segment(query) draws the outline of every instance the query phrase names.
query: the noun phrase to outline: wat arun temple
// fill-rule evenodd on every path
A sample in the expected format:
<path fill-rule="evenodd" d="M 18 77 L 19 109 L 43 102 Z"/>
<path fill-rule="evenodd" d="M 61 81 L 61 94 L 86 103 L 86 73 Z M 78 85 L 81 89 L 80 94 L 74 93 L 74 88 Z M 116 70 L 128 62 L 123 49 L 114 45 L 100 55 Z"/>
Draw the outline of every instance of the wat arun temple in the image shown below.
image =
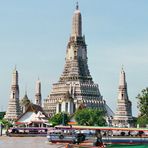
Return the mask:
<path fill-rule="evenodd" d="M 36 84 L 35 95 L 35 106 L 38 106 L 38 108 L 42 108 L 42 110 L 46 115 L 47 117 L 51 117 L 57 113 L 64 112 L 73 115 L 78 109 L 89 108 L 93 108 L 103 110 L 106 114 L 106 120 L 109 125 L 121 127 L 127 127 L 132 126 L 133 119 L 132 112 L 132 103 L 129 99 L 127 91 L 127 87 L 126 76 L 123 67 L 120 73 L 119 86 L 118 91 L 117 104 L 117 108 L 115 114 L 113 112 L 106 103 L 101 94 L 99 90 L 99 86 L 93 82 L 93 80 L 88 67 L 87 46 L 85 42 L 85 38 L 82 34 L 82 19 L 78 4 L 77 3 L 74 13 L 72 23 L 72 30 L 71 35 L 68 42 L 66 51 L 65 64 L 63 72 L 60 77 L 58 82 L 53 84 L 52 89 L 50 93 L 46 99 L 42 103 L 41 90 L 41 83 L 39 79 Z M 19 97 L 18 71 L 17 72 L 16 68 L 13 70 L 11 87 L 10 92 L 10 96 L 6 113 L 5 119 L 12 121 L 17 120 L 21 116 L 23 112 L 22 112 L 24 107 L 20 106 L 21 101 Z M 24 95 L 27 96 L 27 94 Z"/>
<path fill-rule="evenodd" d="M 76 9 L 74 12 L 72 23 L 72 31 L 67 45 L 65 63 L 64 69 L 62 74 L 60 77 L 58 82 L 53 84 L 51 92 L 48 96 L 47 99 L 45 99 L 43 104 L 44 110 L 49 116 L 53 116 L 56 113 L 62 112 L 66 112 L 70 114 L 73 114 L 77 109 L 81 107 L 96 108 L 105 111 L 107 116 L 113 116 L 113 112 L 112 111 L 108 106 L 100 93 L 98 84 L 94 83 L 88 67 L 87 46 L 85 40 L 85 36 L 82 35 L 82 19 L 81 12 L 80 12 L 78 4 L 76 5 Z"/>

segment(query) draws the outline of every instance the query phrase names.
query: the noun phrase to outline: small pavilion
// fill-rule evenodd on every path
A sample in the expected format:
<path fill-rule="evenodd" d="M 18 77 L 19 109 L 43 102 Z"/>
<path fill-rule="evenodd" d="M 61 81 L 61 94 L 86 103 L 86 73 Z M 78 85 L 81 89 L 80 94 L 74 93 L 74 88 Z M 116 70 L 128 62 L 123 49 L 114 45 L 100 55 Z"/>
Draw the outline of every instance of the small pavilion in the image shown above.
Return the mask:
<path fill-rule="evenodd" d="M 16 120 L 15 124 L 18 125 L 23 125 L 27 127 L 46 127 L 48 124 L 48 118 L 44 111 L 43 110 L 41 106 L 31 103 L 30 103 L 27 108 L 25 112 Z"/>

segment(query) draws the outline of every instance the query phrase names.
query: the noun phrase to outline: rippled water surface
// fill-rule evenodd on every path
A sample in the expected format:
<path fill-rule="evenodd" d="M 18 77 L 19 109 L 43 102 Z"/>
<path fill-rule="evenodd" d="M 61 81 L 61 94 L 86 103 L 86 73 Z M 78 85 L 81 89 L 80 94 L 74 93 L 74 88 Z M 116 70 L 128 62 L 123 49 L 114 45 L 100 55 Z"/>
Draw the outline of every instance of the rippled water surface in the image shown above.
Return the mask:
<path fill-rule="evenodd" d="M 1 137 L 0 138 L 0 148 L 64 148 L 64 145 L 59 145 L 61 144 L 55 145 L 48 142 L 46 137 L 9 137 L 3 136 Z"/>

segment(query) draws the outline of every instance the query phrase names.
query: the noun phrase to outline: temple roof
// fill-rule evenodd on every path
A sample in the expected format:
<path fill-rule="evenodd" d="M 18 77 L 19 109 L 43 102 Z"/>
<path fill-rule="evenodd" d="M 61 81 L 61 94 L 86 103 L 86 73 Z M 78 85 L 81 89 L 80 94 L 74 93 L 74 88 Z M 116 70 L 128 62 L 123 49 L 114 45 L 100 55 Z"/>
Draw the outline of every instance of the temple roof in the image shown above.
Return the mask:
<path fill-rule="evenodd" d="M 17 121 L 23 116 L 27 113 L 29 112 L 33 112 L 37 114 L 39 112 L 40 112 L 44 115 L 46 116 L 44 117 L 48 117 L 45 112 L 44 112 L 42 107 L 38 105 L 31 103 L 30 103 L 27 108 L 25 112 L 17 119 Z"/>

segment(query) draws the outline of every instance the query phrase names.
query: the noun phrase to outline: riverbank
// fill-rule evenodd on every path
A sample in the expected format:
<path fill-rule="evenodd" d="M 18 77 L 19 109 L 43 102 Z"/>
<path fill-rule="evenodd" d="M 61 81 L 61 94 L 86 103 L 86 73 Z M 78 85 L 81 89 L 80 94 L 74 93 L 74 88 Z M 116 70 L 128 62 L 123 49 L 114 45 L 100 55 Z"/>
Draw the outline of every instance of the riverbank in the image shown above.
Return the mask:
<path fill-rule="evenodd" d="M 65 148 L 65 144 L 55 144 L 57 145 L 48 142 L 46 137 L 14 137 L 0 136 L 0 148 Z"/>

